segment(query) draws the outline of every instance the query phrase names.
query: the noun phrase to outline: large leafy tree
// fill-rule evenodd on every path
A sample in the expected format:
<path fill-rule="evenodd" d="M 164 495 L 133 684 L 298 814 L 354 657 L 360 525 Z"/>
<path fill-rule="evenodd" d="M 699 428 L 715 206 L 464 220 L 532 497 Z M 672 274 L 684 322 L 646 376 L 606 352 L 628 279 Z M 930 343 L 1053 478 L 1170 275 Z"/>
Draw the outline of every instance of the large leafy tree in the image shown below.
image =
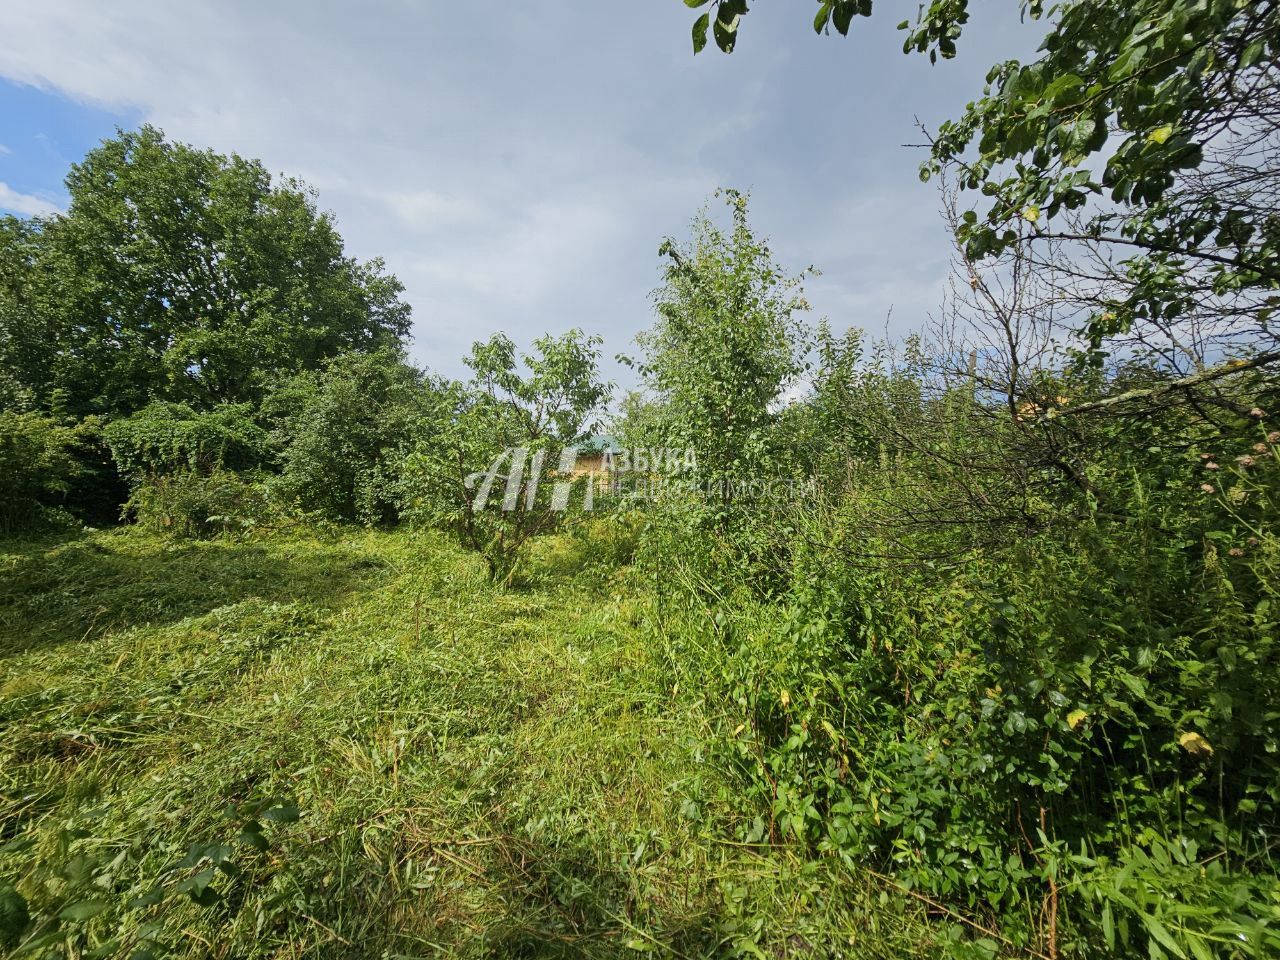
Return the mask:
<path fill-rule="evenodd" d="M 1278 346 L 1269 322 L 1280 301 L 1280 85 L 1280 4 L 1250 0 L 1074 0 L 1047 6 L 1039 0 L 1021 0 L 1022 15 L 1048 21 L 1047 35 L 1034 62 L 1005 61 L 991 68 L 986 88 L 961 117 L 938 128 L 922 175 L 951 170 L 962 189 L 980 192 L 983 199 L 963 214 L 959 235 L 970 256 L 980 261 L 1019 245 L 1069 275 L 1092 356 L 1099 359 L 1117 339 L 1158 351 L 1170 365 L 1196 367 L 1242 345 L 1264 354 Z M 968 0 L 934 0 L 922 6 L 915 22 L 904 21 L 905 49 L 951 58 L 969 15 Z M 746 6 L 744 0 L 717 0 L 694 26 L 694 50 L 704 47 L 709 26 L 721 50 L 732 51 Z M 822 0 L 817 7 L 814 29 L 847 33 L 855 16 L 871 15 L 871 0 Z M 685 0 L 693 8 L 712 0 Z"/>
<path fill-rule="evenodd" d="M 156 399 L 208 407 L 221 403 L 257 400 L 277 375 L 318 367 L 324 359 L 349 350 L 368 350 L 395 343 L 408 332 L 409 307 L 400 300 L 402 285 L 376 260 L 364 264 L 348 256 L 330 215 L 318 211 L 314 196 L 296 181 L 274 182 L 261 163 L 169 142 L 153 127 L 107 139 L 72 168 L 67 180 L 71 201 L 67 213 L 39 220 L 0 220 L 0 386 L 7 400 L 74 415 L 129 413 Z"/>

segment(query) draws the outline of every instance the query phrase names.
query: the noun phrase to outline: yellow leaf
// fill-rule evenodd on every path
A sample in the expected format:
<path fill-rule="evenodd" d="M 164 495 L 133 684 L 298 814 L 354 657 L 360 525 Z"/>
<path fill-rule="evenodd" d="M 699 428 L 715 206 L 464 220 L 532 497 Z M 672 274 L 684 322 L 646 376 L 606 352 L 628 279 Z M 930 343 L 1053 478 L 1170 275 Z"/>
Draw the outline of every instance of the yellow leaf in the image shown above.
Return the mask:
<path fill-rule="evenodd" d="M 790 705 L 791 700 L 788 690 L 783 689 L 780 694 L 780 700 L 783 707 L 785 708 Z"/>
<path fill-rule="evenodd" d="M 1041 212 L 1039 206 L 1030 206 L 1023 211 L 1022 215 L 1028 222 L 1035 223 L 1039 218 Z"/>
<path fill-rule="evenodd" d="M 1173 129 L 1171 125 L 1166 124 L 1151 131 L 1148 136 L 1148 141 L 1163 145 L 1172 135 Z"/>
<path fill-rule="evenodd" d="M 733 732 L 733 736 L 736 737 L 746 728 L 746 724 L 744 723 L 737 726 Z"/>
<path fill-rule="evenodd" d="M 1180 735 L 1178 741 L 1185 750 L 1197 758 L 1207 758 L 1213 754 L 1213 747 L 1202 735 L 1196 732 L 1187 732 Z"/>
<path fill-rule="evenodd" d="M 1072 730 L 1075 730 L 1088 716 L 1087 712 L 1081 709 L 1077 709 L 1070 712 L 1067 716 L 1067 723 Z"/>

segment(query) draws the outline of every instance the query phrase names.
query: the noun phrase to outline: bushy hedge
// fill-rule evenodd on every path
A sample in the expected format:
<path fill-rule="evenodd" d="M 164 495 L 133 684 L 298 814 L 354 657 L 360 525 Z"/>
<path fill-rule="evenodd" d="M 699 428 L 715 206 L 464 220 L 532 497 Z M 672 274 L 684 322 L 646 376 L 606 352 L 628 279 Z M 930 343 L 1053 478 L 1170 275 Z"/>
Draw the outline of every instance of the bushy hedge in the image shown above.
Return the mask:
<path fill-rule="evenodd" d="M 61 503 L 83 469 L 78 456 L 90 426 L 68 427 L 44 414 L 0 409 L 0 532 L 7 534 L 32 529 L 52 519 L 50 511 Z"/>
<path fill-rule="evenodd" d="M 140 525 L 155 532 L 176 537 L 203 538 L 252 530 L 277 514 L 262 484 L 230 471 L 215 469 L 207 473 L 188 469 L 149 477 L 136 486 L 124 508 L 124 515 L 133 519 Z"/>
<path fill-rule="evenodd" d="M 270 459 L 271 451 L 270 436 L 254 421 L 254 407 L 249 404 L 227 404 L 205 411 L 198 411 L 184 404 L 155 402 L 127 417 L 113 421 L 102 432 L 120 472 L 136 481 L 186 471 L 208 474 L 221 469 L 245 469 L 257 467 Z"/>

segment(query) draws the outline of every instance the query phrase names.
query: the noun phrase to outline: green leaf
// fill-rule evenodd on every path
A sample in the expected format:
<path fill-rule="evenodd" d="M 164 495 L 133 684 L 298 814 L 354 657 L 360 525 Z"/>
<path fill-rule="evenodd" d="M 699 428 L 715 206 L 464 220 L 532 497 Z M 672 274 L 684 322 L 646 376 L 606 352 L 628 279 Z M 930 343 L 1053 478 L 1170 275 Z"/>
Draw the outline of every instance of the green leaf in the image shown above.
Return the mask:
<path fill-rule="evenodd" d="M 831 16 L 832 6 L 832 2 L 825 2 L 821 4 L 813 24 L 815 32 L 821 34 L 826 28 Z"/>
<path fill-rule="evenodd" d="M 727 54 L 732 52 L 736 43 L 736 34 L 739 17 L 734 15 L 728 23 L 722 22 L 718 17 L 713 24 L 713 32 L 717 45 L 721 51 Z"/>
<path fill-rule="evenodd" d="M 1148 914 L 1142 913 L 1141 918 L 1150 935 L 1163 947 L 1181 960 L 1187 960 L 1185 953 L 1175 940 L 1167 928 L 1156 918 Z"/>
<path fill-rule="evenodd" d="M 265 811 L 261 818 L 270 822 L 282 824 L 296 822 L 300 817 L 300 813 L 297 807 L 292 805 L 282 805 Z"/>
<path fill-rule="evenodd" d="M 842 2 L 837 4 L 833 15 L 832 22 L 839 33 L 846 37 L 853 17 L 857 12 L 855 5 L 850 2 Z"/>
<path fill-rule="evenodd" d="M 238 841 L 253 847 L 261 852 L 265 852 L 269 847 L 268 842 L 260 831 L 260 826 L 253 823 L 252 828 L 248 826 L 237 837 Z"/>
<path fill-rule="evenodd" d="M 90 919 L 100 914 L 108 908 L 108 904 L 102 901 L 84 901 L 67 906 L 60 911 L 59 918 L 70 921 L 82 921 Z"/>
<path fill-rule="evenodd" d="M 692 29 L 692 35 L 693 47 L 695 55 L 700 52 L 705 48 L 707 41 L 707 35 L 710 21 L 710 17 L 709 13 L 703 13 L 695 22 Z"/>
<path fill-rule="evenodd" d="M 1071 150 L 1076 153 L 1083 154 L 1088 150 L 1097 130 L 1097 122 L 1091 117 L 1082 117 L 1073 125 L 1071 137 Z"/>
<path fill-rule="evenodd" d="M 12 885 L 0 880 L 0 949 L 12 948 L 18 941 L 30 922 L 30 913 L 25 899 Z"/>

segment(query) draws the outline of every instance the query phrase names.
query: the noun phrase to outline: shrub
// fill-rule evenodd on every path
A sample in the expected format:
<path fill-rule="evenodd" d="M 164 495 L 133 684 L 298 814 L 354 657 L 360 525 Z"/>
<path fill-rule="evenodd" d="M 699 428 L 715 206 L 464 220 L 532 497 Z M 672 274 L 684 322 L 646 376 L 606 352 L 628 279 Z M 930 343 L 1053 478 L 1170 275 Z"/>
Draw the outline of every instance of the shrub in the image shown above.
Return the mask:
<path fill-rule="evenodd" d="M 0 412 L 0 532 L 9 533 L 32 529 L 51 519 L 50 508 L 57 506 L 65 497 L 81 470 L 78 454 L 88 426 L 68 427 L 41 413 L 4 410 Z"/>
<path fill-rule="evenodd" d="M 155 402 L 127 417 L 109 423 L 102 433 L 120 472 L 135 482 L 184 471 L 208 474 L 220 469 L 249 469 L 260 466 L 270 458 L 270 437 L 253 421 L 253 407 L 248 404 L 225 404 L 208 411 L 197 411 L 184 404 Z"/>
<path fill-rule="evenodd" d="M 742 841 L 787 841 L 863 863 L 1045 955 L 1264 956 L 1279 950 L 1273 854 L 1280 813 L 1280 646 L 1276 639 L 1280 434 L 1264 423 L 1220 423 L 1202 436 L 1195 420 L 1177 412 L 1141 425 L 1120 424 L 1125 443 L 1095 451 L 1083 516 L 1046 504 L 1047 529 L 1033 536 L 955 553 L 950 532 L 914 525 L 908 539 L 879 540 L 856 494 L 831 516 L 808 515 L 797 538 L 793 590 L 782 607 L 754 604 L 739 593 L 706 608 L 686 601 L 687 624 L 664 627 L 670 661 L 683 687 L 708 691 L 708 702 L 724 704 L 722 760 L 742 776 Z M 1132 443 L 1128 432 L 1156 435 L 1178 428 L 1181 450 Z M 677 558 L 668 557 L 668 582 L 680 582 Z M 914 487 L 883 495 L 914 498 Z"/>
<path fill-rule="evenodd" d="M 281 387 L 264 402 L 263 415 L 274 423 L 273 434 L 282 451 L 282 473 L 272 484 L 279 496 L 301 510 L 329 520 L 353 520 L 372 525 L 397 519 L 395 483 L 399 464 L 407 448 L 434 430 L 430 405 L 436 386 L 394 352 L 372 354 L 349 354 L 333 360 L 323 372 L 300 375 Z"/>
<path fill-rule="evenodd" d="M 149 477 L 137 485 L 125 506 L 124 515 L 133 518 L 140 525 L 155 532 L 177 537 L 200 538 L 250 530 L 267 520 L 274 514 L 263 486 L 230 471 L 215 469 L 208 473 L 186 470 Z"/>
<path fill-rule="evenodd" d="M 599 339 L 573 330 L 559 337 L 543 336 L 534 342 L 535 352 L 519 355 L 513 341 L 501 334 L 476 345 L 466 362 L 476 374 L 470 384 L 443 384 L 434 396 L 435 431 L 429 442 L 419 442 L 402 461 L 398 486 L 402 515 L 411 522 L 436 526 L 453 532 L 464 545 L 484 555 L 492 579 L 512 584 L 526 561 L 533 537 L 553 531 L 564 517 L 563 505 L 553 507 L 553 482 L 541 482 L 543 472 L 558 464 L 564 450 L 588 439 L 595 415 L 608 396 L 610 387 L 599 378 Z"/>

